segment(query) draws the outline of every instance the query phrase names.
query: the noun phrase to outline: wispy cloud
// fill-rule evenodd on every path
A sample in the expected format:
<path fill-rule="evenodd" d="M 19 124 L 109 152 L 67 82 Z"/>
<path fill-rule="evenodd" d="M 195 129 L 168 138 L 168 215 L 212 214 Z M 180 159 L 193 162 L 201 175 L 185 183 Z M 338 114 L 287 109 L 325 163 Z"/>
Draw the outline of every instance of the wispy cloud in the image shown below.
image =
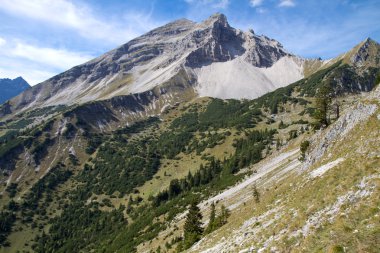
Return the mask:
<path fill-rule="evenodd" d="M 47 24 L 52 24 L 75 30 L 77 32 L 83 37 L 91 39 L 100 39 L 116 43 L 124 42 L 127 39 L 131 39 L 147 29 L 151 28 L 157 24 L 150 20 L 149 16 L 144 18 L 144 23 L 139 25 L 128 21 L 135 21 L 136 14 L 129 14 L 125 15 L 123 22 L 114 22 L 109 19 L 108 20 L 104 20 L 95 14 L 93 10 L 88 6 L 67 0 L 56 0 L 52 1 L 48 0 L 1 0 L 0 9 L 1 10 L 13 15 L 41 21 Z"/>
<path fill-rule="evenodd" d="M 6 44 L 6 40 L 0 37 L 0 47 Z"/>
<path fill-rule="evenodd" d="M 250 5 L 253 7 L 257 7 L 261 5 L 262 5 L 263 1 L 264 0 L 250 0 Z"/>
<path fill-rule="evenodd" d="M 225 9 L 229 6 L 230 2 L 229 0 L 220 0 L 219 2 L 214 4 L 213 7 L 216 8 Z"/>
<path fill-rule="evenodd" d="M 303 56 L 329 58 L 335 57 L 347 51 L 371 34 L 379 30 L 380 24 L 380 19 L 375 18 L 378 14 L 377 9 L 365 9 L 359 10 L 354 14 L 352 14 L 349 20 L 341 20 L 341 22 L 316 22 L 312 20 L 306 20 L 302 18 L 295 18 L 291 20 L 287 19 L 277 19 L 273 18 L 264 20 L 263 23 L 257 24 L 260 31 L 264 31 L 267 35 L 272 37 L 279 41 L 291 52 Z"/>
<path fill-rule="evenodd" d="M 10 50 L 10 55 L 16 57 L 20 57 L 31 61 L 60 69 L 66 69 L 75 65 L 83 63 L 93 58 L 93 56 L 79 52 L 73 52 L 62 49 L 47 48 L 34 46 L 22 43 L 16 43 L 15 47 Z"/>
<path fill-rule="evenodd" d="M 265 8 L 257 8 L 256 11 L 261 14 L 263 14 L 267 12 L 267 9 Z"/>
<path fill-rule="evenodd" d="M 295 0 L 280 0 L 280 2 L 278 6 L 281 7 L 294 7 L 296 5 L 294 1 Z"/>
<path fill-rule="evenodd" d="M 279 0 L 277 6 L 280 7 L 294 7 L 296 4 L 294 0 Z M 249 0 L 249 5 L 254 8 L 262 6 L 264 2 L 264 0 Z"/>
<path fill-rule="evenodd" d="M 76 65 L 87 61 L 96 55 L 92 53 L 81 52 L 76 46 L 82 47 L 88 43 L 92 45 L 100 44 L 102 48 L 107 48 L 111 49 L 128 41 L 160 25 L 160 22 L 152 18 L 153 7 L 149 12 L 136 11 L 130 9 L 120 13 L 114 18 L 111 13 L 96 13 L 92 6 L 84 4 L 80 1 L 66 0 L 1 0 L 0 12 L 20 20 L 26 20 L 32 24 L 42 26 L 40 30 L 61 31 L 63 38 L 74 39 L 81 42 L 67 48 L 64 39 L 55 40 L 48 37 L 25 39 L 24 33 L 18 36 L 24 39 L 15 38 L 12 34 L 7 36 L 3 34 L 0 38 L 0 56 L 2 60 L 0 64 L 0 77 L 7 77 L 22 76 L 32 84 L 43 81 L 55 74 L 62 72 Z M 94 48 L 98 53 L 104 51 Z M 49 44 L 49 40 L 54 42 Z"/>
<path fill-rule="evenodd" d="M 198 6 L 208 6 L 215 9 L 225 9 L 229 6 L 230 2 L 230 0 L 184 0 L 186 3 Z"/>
<path fill-rule="evenodd" d="M 95 57 L 89 54 L 81 52 L 74 52 L 63 49 L 58 49 L 34 46 L 14 39 L 0 46 L 0 56 L 2 60 L 0 64 L 1 75 L 12 76 L 18 76 L 22 75 L 25 79 L 33 84 L 40 82 L 48 78 L 57 73 L 79 64 L 83 63 Z"/>

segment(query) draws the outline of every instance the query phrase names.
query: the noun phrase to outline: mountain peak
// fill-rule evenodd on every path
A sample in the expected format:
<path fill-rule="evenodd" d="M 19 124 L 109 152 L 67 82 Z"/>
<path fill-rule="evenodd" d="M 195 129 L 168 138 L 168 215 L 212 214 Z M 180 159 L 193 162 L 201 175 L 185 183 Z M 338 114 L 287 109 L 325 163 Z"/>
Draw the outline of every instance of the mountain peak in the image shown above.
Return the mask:
<path fill-rule="evenodd" d="M 196 23 L 190 20 L 183 18 L 168 23 L 164 25 L 154 29 L 148 32 L 144 35 L 141 37 L 147 36 L 150 38 L 153 36 L 158 36 L 156 35 L 163 36 L 172 36 L 183 32 L 188 30 L 192 28 Z M 140 38 L 135 38 L 138 39 Z"/>
<path fill-rule="evenodd" d="M 180 18 L 182 19 L 178 19 L 168 23 L 165 26 L 164 24 L 164 28 L 166 26 L 190 26 L 195 24 L 195 22 L 185 18 Z"/>
<path fill-rule="evenodd" d="M 373 45 L 375 46 L 380 44 L 379 43 L 371 38 L 369 37 L 366 38 L 366 39 L 362 41 L 358 44 L 357 45 L 357 46 L 353 48 L 359 50 L 362 48 L 366 48 Z"/>
<path fill-rule="evenodd" d="M 20 75 L 19 77 L 12 79 L 8 78 L 0 79 L 0 104 L 4 103 L 7 100 L 11 98 L 16 96 L 25 90 L 30 88 L 30 86 Z"/>
<path fill-rule="evenodd" d="M 367 43 L 374 43 L 378 44 L 376 41 L 369 37 L 368 37 L 362 42 Z"/>
<path fill-rule="evenodd" d="M 12 80 L 16 81 L 14 80 L 26 82 L 24 78 L 20 76 L 18 77 L 17 77 L 14 79 Z"/>
<path fill-rule="evenodd" d="M 9 82 L 10 85 L 21 83 L 27 83 L 24 78 L 23 78 L 20 76 L 17 77 L 13 79 L 11 78 L 1 78 L 0 81 L 4 81 Z"/>
<path fill-rule="evenodd" d="M 203 22 L 203 23 L 211 25 L 217 23 L 223 25 L 221 26 L 229 27 L 228 20 L 227 22 L 227 18 L 224 14 L 220 13 L 216 13 L 212 15 L 207 19 Z"/>
<path fill-rule="evenodd" d="M 380 44 L 374 40 L 369 37 L 368 37 L 352 49 L 349 54 L 350 62 L 355 65 L 361 67 L 359 66 L 368 65 L 376 65 L 377 58 L 380 53 Z"/>
<path fill-rule="evenodd" d="M 227 17 L 222 13 L 216 12 L 218 13 L 212 14 L 209 18 L 209 19 L 213 19 L 223 21 L 227 21 Z"/>
<path fill-rule="evenodd" d="M 369 37 L 368 36 L 365 40 L 360 43 L 359 42 L 359 46 L 358 44 L 359 48 L 371 46 L 369 45 L 378 45 L 379 43 Z"/>

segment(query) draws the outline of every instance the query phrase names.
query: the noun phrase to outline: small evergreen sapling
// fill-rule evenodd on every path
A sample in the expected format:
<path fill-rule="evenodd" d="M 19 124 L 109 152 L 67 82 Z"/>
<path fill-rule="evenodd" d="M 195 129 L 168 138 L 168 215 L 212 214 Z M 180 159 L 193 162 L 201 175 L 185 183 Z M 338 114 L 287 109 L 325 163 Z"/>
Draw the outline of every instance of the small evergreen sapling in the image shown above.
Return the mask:
<path fill-rule="evenodd" d="M 258 190 L 257 189 L 256 185 L 254 185 L 253 190 L 253 196 L 256 203 L 259 203 L 260 201 L 260 194 Z"/>
<path fill-rule="evenodd" d="M 306 141 L 301 142 L 300 146 L 301 156 L 300 160 L 303 161 L 304 161 L 306 154 L 307 149 L 309 148 L 310 142 L 306 140 Z"/>
<path fill-rule="evenodd" d="M 215 206 L 214 202 L 211 203 L 211 207 L 209 223 L 205 231 L 206 234 L 210 233 L 214 230 L 215 226 L 216 213 Z"/>

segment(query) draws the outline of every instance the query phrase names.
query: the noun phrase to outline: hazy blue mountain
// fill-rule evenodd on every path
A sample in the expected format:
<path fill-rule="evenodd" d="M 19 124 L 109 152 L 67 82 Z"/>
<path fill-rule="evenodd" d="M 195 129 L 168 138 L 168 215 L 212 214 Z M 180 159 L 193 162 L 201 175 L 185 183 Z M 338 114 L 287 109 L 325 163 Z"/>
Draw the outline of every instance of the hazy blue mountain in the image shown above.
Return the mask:
<path fill-rule="evenodd" d="M 25 90 L 30 88 L 31 87 L 22 77 L 18 77 L 14 79 L 13 80 L 8 78 L 0 79 L 0 104 L 4 103 L 7 100 L 16 96 Z"/>

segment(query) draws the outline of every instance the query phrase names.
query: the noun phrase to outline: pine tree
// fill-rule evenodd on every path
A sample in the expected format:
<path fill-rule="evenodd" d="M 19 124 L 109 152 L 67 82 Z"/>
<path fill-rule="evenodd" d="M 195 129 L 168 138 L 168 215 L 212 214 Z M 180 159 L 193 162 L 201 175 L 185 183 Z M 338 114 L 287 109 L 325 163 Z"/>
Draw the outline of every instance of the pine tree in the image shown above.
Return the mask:
<path fill-rule="evenodd" d="M 279 150 L 281 146 L 281 142 L 279 138 L 277 138 L 276 141 L 276 149 Z"/>
<path fill-rule="evenodd" d="M 193 201 L 190 207 L 189 212 L 187 215 L 184 227 L 184 248 L 187 249 L 191 247 L 194 243 L 200 240 L 203 232 L 202 224 L 201 219 L 202 221 L 202 215 L 196 201 Z"/>
<path fill-rule="evenodd" d="M 187 179 L 191 187 L 195 186 L 194 185 L 194 178 L 190 171 L 188 173 Z"/>
<path fill-rule="evenodd" d="M 126 213 L 129 214 L 131 213 L 133 209 L 132 205 L 133 203 L 133 199 L 131 195 L 130 194 L 129 200 L 127 204 Z"/>
<path fill-rule="evenodd" d="M 300 146 L 301 156 L 300 160 L 303 161 L 304 161 L 306 154 L 307 149 L 309 148 L 310 143 L 307 139 L 306 141 L 301 142 Z"/>
<path fill-rule="evenodd" d="M 318 91 L 316 95 L 316 110 L 315 117 L 319 124 L 327 126 L 329 123 L 328 115 L 331 105 L 331 98 L 332 90 L 330 85 L 326 84 L 324 84 Z"/>
<path fill-rule="evenodd" d="M 194 186 L 199 186 L 201 181 L 201 176 L 200 171 L 197 171 L 194 176 Z"/>
<path fill-rule="evenodd" d="M 256 187 L 256 185 L 254 185 L 253 192 L 253 196 L 255 200 L 256 203 L 259 203 L 260 201 L 260 195 Z"/>
<path fill-rule="evenodd" d="M 208 227 L 207 227 L 205 232 L 206 234 L 210 233 L 214 230 L 215 224 L 216 213 L 214 201 L 213 203 L 212 201 L 211 206 L 210 217 Z"/>
<path fill-rule="evenodd" d="M 220 226 L 221 226 L 227 223 L 227 220 L 230 215 L 230 211 L 223 205 L 221 206 L 220 221 Z"/>

